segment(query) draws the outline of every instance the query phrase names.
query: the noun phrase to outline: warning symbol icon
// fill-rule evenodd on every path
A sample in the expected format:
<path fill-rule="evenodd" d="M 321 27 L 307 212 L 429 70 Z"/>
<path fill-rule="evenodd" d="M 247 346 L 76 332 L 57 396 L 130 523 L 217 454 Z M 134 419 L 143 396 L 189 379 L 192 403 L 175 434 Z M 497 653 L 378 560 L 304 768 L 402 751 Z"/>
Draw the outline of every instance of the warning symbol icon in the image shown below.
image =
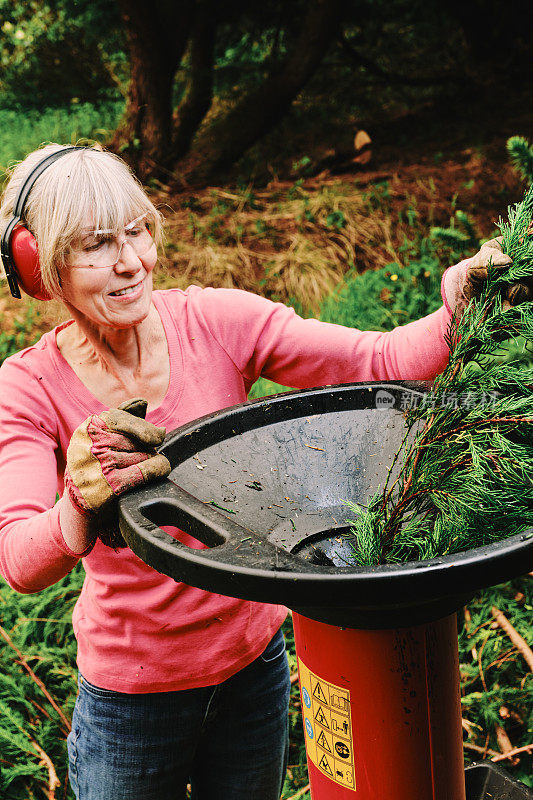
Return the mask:
<path fill-rule="evenodd" d="M 341 758 L 346 759 L 350 758 L 350 750 L 344 742 L 339 741 L 335 743 L 335 749 L 337 753 Z"/>
<path fill-rule="evenodd" d="M 317 740 L 317 744 L 319 744 L 322 748 L 330 753 L 332 753 L 331 748 L 325 735 L 323 731 L 321 731 L 320 735 Z"/>
<path fill-rule="evenodd" d="M 313 692 L 313 696 L 322 703 L 328 705 L 328 700 L 325 695 L 324 691 L 319 681 L 317 683 Z"/>
<path fill-rule="evenodd" d="M 329 729 L 329 725 L 326 717 L 322 708 L 322 707 L 319 706 L 314 718 L 320 724 Z"/>
<path fill-rule="evenodd" d="M 323 755 L 320 761 L 318 766 L 331 777 L 333 777 L 333 773 L 329 763 L 328 760 L 325 755 Z"/>

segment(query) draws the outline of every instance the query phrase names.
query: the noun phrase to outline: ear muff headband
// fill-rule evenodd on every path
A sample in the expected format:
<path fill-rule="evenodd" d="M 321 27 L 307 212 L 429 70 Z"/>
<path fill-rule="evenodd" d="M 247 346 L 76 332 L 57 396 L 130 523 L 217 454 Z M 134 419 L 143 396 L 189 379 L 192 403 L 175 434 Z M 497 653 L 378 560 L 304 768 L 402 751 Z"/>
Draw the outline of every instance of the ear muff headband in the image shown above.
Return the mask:
<path fill-rule="evenodd" d="M 84 146 L 72 146 L 55 152 L 45 157 L 36 165 L 23 182 L 15 201 L 12 215 L 2 235 L 0 243 L 0 252 L 9 286 L 12 296 L 21 299 L 19 284 L 27 294 L 37 299 L 44 300 L 51 299 L 43 285 L 40 270 L 37 243 L 34 237 L 22 223 L 23 213 L 27 199 L 35 182 L 49 166 L 64 155 L 76 150 L 91 149 Z"/>

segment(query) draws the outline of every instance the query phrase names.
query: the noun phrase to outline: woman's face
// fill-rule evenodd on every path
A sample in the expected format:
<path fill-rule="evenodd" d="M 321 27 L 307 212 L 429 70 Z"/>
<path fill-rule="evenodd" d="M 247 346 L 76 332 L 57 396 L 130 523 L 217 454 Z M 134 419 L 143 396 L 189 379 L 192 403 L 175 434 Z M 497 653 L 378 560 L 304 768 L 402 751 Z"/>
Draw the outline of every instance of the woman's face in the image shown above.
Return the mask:
<path fill-rule="evenodd" d="M 157 261 L 156 245 L 149 239 L 145 247 L 139 247 L 136 235 L 140 229 L 136 220 L 136 227 L 132 229 L 130 225 L 125 226 L 124 232 L 116 239 L 107 232 L 95 231 L 90 222 L 82 231 L 79 239 L 72 248 L 67 259 L 67 265 L 61 271 L 61 281 L 64 303 L 76 310 L 97 327 L 128 328 L 136 325 L 145 319 L 150 309 L 152 288 L 152 273 Z M 149 237 L 143 220 L 142 228 Z M 119 257 L 115 264 L 108 264 Z M 110 251 L 112 257 L 106 257 Z"/>

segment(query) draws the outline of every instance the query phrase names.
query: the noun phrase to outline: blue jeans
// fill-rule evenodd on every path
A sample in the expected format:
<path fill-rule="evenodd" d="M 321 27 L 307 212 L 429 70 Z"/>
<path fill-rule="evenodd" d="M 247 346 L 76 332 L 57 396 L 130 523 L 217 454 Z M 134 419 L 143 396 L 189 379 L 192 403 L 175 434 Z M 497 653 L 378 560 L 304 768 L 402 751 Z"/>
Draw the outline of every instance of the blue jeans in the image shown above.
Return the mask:
<path fill-rule="evenodd" d="M 191 797 L 195 800 L 279 800 L 287 766 L 288 730 L 289 672 L 283 636 L 279 630 L 265 650 L 253 663 L 219 685 L 180 691 L 137 695 L 120 693 L 95 687 L 80 676 L 71 732 L 68 737 L 69 775 L 72 788 L 78 800 L 185 800 L 187 782 L 191 784 Z"/>

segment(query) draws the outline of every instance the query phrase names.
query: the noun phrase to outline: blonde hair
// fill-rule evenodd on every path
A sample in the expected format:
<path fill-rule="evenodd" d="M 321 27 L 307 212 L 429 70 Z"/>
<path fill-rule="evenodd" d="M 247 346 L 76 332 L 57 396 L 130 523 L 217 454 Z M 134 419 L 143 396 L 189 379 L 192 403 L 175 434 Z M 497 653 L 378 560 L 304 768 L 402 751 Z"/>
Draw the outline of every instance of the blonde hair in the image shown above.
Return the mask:
<path fill-rule="evenodd" d="M 23 221 L 37 240 L 41 273 L 44 286 L 51 296 L 62 299 L 60 272 L 65 266 L 69 252 L 89 220 L 95 229 L 107 229 L 119 235 L 124 225 L 141 215 L 145 216 L 156 245 L 162 244 L 162 218 L 125 162 L 110 152 L 94 148 L 70 151 L 47 167 L 37 179 L 30 192 L 24 208 Z M 0 207 L 0 231 L 4 230 L 10 219 L 19 190 L 26 178 L 37 164 L 48 155 L 69 146 L 51 144 L 34 151 L 12 169 L 10 178 L 5 188 Z"/>

